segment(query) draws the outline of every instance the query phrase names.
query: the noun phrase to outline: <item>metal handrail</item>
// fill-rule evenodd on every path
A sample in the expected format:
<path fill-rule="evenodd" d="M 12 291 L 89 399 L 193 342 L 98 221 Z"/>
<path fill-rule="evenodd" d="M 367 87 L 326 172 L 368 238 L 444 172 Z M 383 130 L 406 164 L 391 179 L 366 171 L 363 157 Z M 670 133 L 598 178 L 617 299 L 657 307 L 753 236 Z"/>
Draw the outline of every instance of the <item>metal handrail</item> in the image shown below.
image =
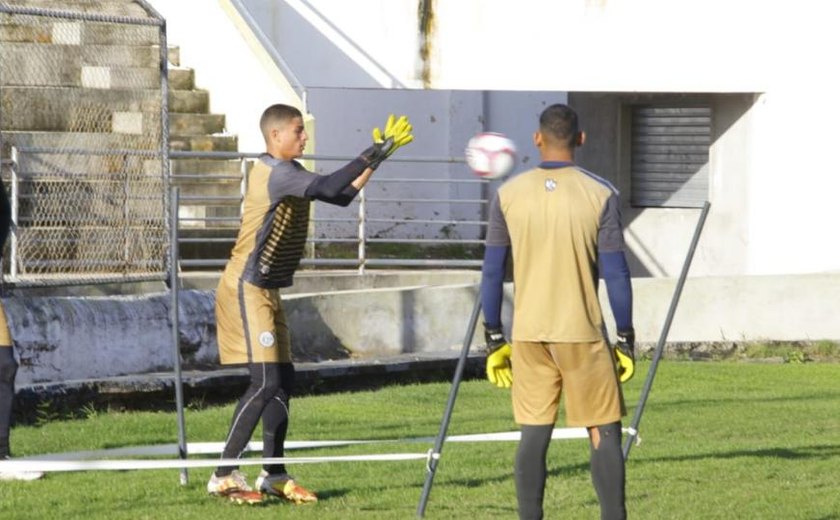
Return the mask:
<path fill-rule="evenodd" d="M 410 204 L 414 205 L 431 204 L 487 205 L 490 197 L 456 199 L 427 197 L 423 198 L 369 197 L 365 188 L 352 203 L 358 205 L 355 219 L 357 230 L 355 237 L 308 237 L 307 244 L 358 244 L 356 258 L 304 258 L 301 263 L 307 266 L 333 266 L 356 267 L 361 274 L 366 267 L 480 267 L 482 261 L 458 259 L 369 258 L 369 246 L 373 244 L 420 245 L 460 245 L 473 246 L 482 244 L 483 240 L 475 238 L 464 239 L 455 237 L 433 238 L 392 238 L 368 236 L 368 223 L 392 224 L 484 227 L 488 224 L 483 220 L 469 219 L 397 218 L 369 217 L 370 205 Z M 244 198 L 249 162 L 259 157 L 261 153 L 245 152 L 222 152 L 172 151 L 169 159 L 212 159 L 238 161 L 241 178 L 232 174 L 218 175 L 189 173 L 185 174 L 172 174 L 171 178 L 175 182 L 192 180 L 197 178 L 234 180 L 239 178 L 241 183 L 240 198 Z M 470 177 L 449 179 L 429 178 L 398 178 L 382 179 L 374 176 L 367 186 L 383 183 L 451 184 L 489 185 L 489 181 Z M 403 163 L 460 164 L 465 162 L 464 157 L 393 157 L 388 161 Z M 184 215 L 179 217 L 180 222 L 194 225 L 202 223 L 239 221 L 239 217 L 197 216 Z M 183 243 L 234 243 L 236 227 L 230 227 L 231 236 L 206 238 L 181 237 L 178 242 Z M 182 259 L 179 263 L 184 267 L 223 267 L 228 259 Z M 356 155 L 337 155 L 309 154 L 301 157 L 302 160 L 323 161 L 348 161 L 355 159 Z M 194 201 L 235 201 L 237 196 L 187 196 L 181 195 L 182 204 Z M 312 224 L 339 223 L 353 222 L 354 218 L 312 217 Z"/>

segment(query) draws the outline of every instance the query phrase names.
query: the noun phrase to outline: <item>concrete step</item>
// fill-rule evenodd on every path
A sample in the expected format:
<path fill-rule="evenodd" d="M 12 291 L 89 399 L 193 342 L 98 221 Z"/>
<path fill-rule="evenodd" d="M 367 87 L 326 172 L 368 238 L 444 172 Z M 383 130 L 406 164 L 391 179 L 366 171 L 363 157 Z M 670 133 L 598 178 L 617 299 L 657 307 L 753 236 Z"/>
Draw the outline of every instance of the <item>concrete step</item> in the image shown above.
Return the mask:
<path fill-rule="evenodd" d="M 0 41 L 6 42 L 70 45 L 156 45 L 160 42 L 160 31 L 157 26 L 141 25 L 96 23 L 69 19 L 26 17 L 5 17 L 0 20 Z"/>
<path fill-rule="evenodd" d="M 241 223 L 238 206 L 234 207 L 189 204 L 181 198 L 179 206 L 179 229 L 183 231 L 182 238 L 201 238 L 190 234 L 194 231 L 204 231 L 224 234 L 224 239 L 217 238 L 210 240 L 184 240 L 181 249 L 181 257 L 198 259 L 205 258 L 227 258 L 233 245 Z"/>
<path fill-rule="evenodd" d="M 229 135 L 218 134 L 214 135 L 170 135 L 170 149 L 181 151 L 238 151 L 238 137 L 234 135 Z"/>
<path fill-rule="evenodd" d="M 172 66 L 181 67 L 180 54 L 180 47 L 174 46 L 169 46 L 167 55 L 169 64 Z"/>
<path fill-rule="evenodd" d="M 131 161 L 130 171 L 143 171 L 150 176 L 159 175 L 162 163 L 157 159 L 119 155 L 118 157 L 57 153 L 19 153 L 18 158 L 19 169 L 23 171 L 40 172 L 52 172 L 56 171 L 79 172 L 89 169 L 93 171 L 122 171 L 126 167 L 127 161 Z M 239 184 L 241 181 L 240 162 L 236 160 L 204 159 L 171 159 L 171 173 L 176 176 L 181 175 L 184 182 L 212 183 L 218 182 Z M 59 133 L 40 132 L 38 137 L 32 137 L 33 132 L 10 132 L 3 135 L 9 137 L 9 142 L 23 146 L 42 145 L 56 145 L 67 148 L 66 141 L 63 137 L 49 137 Z M 113 144 L 113 138 L 101 139 L 94 136 L 110 134 L 90 134 L 68 144 L 73 145 L 77 143 L 89 147 L 100 147 L 104 148 Z M 4 157 L 8 157 L 8 146 L 6 146 Z"/>
<path fill-rule="evenodd" d="M 133 150 L 158 150 L 159 142 L 155 136 L 147 135 L 133 135 L 90 132 L 86 133 L 72 132 L 16 132 L 3 132 L 3 156 L 8 157 L 10 146 L 64 149 L 109 149 L 122 150 L 127 148 Z M 141 160 L 139 168 L 144 168 Z"/>
<path fill-rule="evenodd" d="M 132 156 L 99 156 L 59 153 L 18 153 L 18 169 L 23 172 L 37 173 L 54 172 L 83 172 L 87 171 L 102 172 L 142 171 L 148 176 L 158 176 L 161 171 L 161 160 Z M 240 164 L 239 160 L 197 159 L 171 159 L 171 173 L 175 176 L 181 175 L 180 181 L 187 183 L 232 183 L 238 186 L 241 182 Z M 47 137 L 32 138 L 31 133 L 11 132 L 3 136 L 8 135 L 10 142 L 27 144 L 34 142 L 41 144 L 47 142 Z M 86 136 L 85 144 L 106 147 L 114 142 L 109 139 L 102 139 L 98 144 L 93 136 Z M 49 139 L 50 143 L 65 146 L 60 137 Z M 54 133 L 47 132 L 41 134 L 48 136 Z"/>
<path fill-rule="evenodd" d="M 102 131 L 143 132 L 152 131 L 149 125 L 158 125 L 160 94 L 157 90 L 99 89 L 9 86 L 0 90 L 3 112 L 2 127 L 4 131 L 51 130 L 60 131 L 70 129 L 85 131 L 89 128 L 80 128 L 83 119 L 90 120 L 83 124 L 95 127 L 89 131 Z M 209 93 L 203 90 L 178 90 L 169 92 L 169 113 L 208 113 Z"/>
<path fill-rule="evenodd" d="M 218 114 L 208 114 L 182 113 L 170 112 L 170 133 L 174 135 L 205 134 L 217 134 L 223 132 L 225 128 L 225 116 Z"/>
<path fill-rule="evenodd" d="M 237 214 L 229 215 L 224 215 L 210 211 L 202 211 L 198 208 L 191 208 L 181 206 L 179 214 L 180 219 L 179 228 L 179 233 L 181 240 L 179 244 L 179 255 L 182 260 L 192 260 L 225 259 L 229 258 L 238 233 L 239 225 Z M 192 221 L 186 219 L 190 218 L 202 218 L 211 216 L 217 219 L 205 222 L 200 220 Z M 217 220 L 223 216 L 230 216 L 230 221 Z"/>
<path fill-rule="evenodd" d="M 59 10 L 63 8 L 66 10 L 78 10 L 75 6 L 97 9 L 107 6 L 113 6 L 140 5 L 134 0 L 4 0 L 3 3 L 15 6 L 23 6 L 33 8 L 37 8 Z"/>
<path fill-rule="evenodd" d="M 115 224 L 129 219 L 129 226 L 141 229 L 148 224 L 160 223 L 164 217 L 163 212 L 164 201 L 161 181 L 148 180 L 132 181 L 132 199 L 124 201 L 125 185 L 124 179 L 109 181 L 51 181 L 32 183 L 21 183 L 19 193 L 20 201 L 18 221 L 18 227 L 39 235 L 30 242 L 25 249 L 42 248 L 50 243 L 72 244 L 74 237 L 79 230 L 90 229 L 97 231 L 104 229 L 112 231 Z M 44 257 L 49 258 L 58 253 L 46 251 Z M 80 189 L 80 184 L 84 184 L 84 190 Z"/>
<path fill-rule="evenodd" d="M 155 90 L 97 89 L 51 87 L 7 87 L 0 90 L 3 113 L 3 129 L 7 131 L 40 131 L 115 132 L 130 134 L 158 135 L 160 126 L 160 92 Z M 197 108 L 202 108 L 200 100 L 192 103 Z"/>
<path fill-rule="evenodd" d="M 239 224 L 239 214 L 241 202 L 241 162 L 236 160 L 192 159 L 173 159 L 171 163 L 172 167 L 173 183 L 181 187 L 179 215 L 182 219 L 181 224 L 182 230 L 227 230 L 222 234 L 230 240 L 220 243 L 212 241 L 188 242 L 181 245 L 182 258 L 200 259 L 209 257 L 216 258 L 225 258 L 229 255 Z"/>
<path fill-rule="evenodd" d="M 158 47 L 154 45 L 61 45 L 21 42 L 4 42 L 0 49 L 0 57 L 3 61 L 5 72 L 20 69 L 30 72 L 36 72 L 45 67 L 52 67 L 68 62 L 76 68 L 113 66 L 126 67 L 143 67 L 154 68 L 159 67 L 160 55 Z"/>
<path fill-rule="evenodd" d="M 105 5 L 116 5 L 137 4 L 136 0 L 4 0 L 3 3 L 11 5 L 16 5 L 49 9 L 58 9 L 62 6 L 82 5 L 89 6 L 94 5 L 98 6 Z"/>
<path fill-rule="evenodd" d="M 179 113 L 209 113 L 209 94 L 206 90 L 198 89 L 193 90 L 171 90 L 169 98 L 169 111 Z"/>
<path fill-rule="evenodd" d="M 89 105 L 106 106 L 114 110 L 128 111 L 154 112 L 160 109 L 160 92 L 155 90 L 95 89 L 51 87 L 37 87 L 10 86 L 2 88 L 2 96 L 3 118 L 0 122 L 4 129 L 12 129 L 28 130 L 27 125 L 34 124 L 33 118 L 63 118 L 51 115 L 51 111 L 64 111 L 68 106 Z M 205 90 L 169 90 L 169 113 L 189 113 L 208 114 L 210 105 L 210 94 Z M 20 125 L 10 123 L 15 120 L 21 121 Z"/>
<path fill-rule="evenodd" d="M 98 66 L 94 67 L 86 66 L 70 61 L 65 61 L 49 67 L 38 67 L 33 64 L 31 68 L 9 70 L 0 80 L 0 85 L 7 86 L 50 87 L 68 87 L 106 89 L 159 89 L 161 84 L 159 68 L 145 67 Z"/>
<path fill-rule="evenodd" d="M 170 90 L 192 90 L 195 88 L 194 75 L 194 69 L 178 67 L 171 67 L 169 70 L 169 86 Z"/>
<path fill-rule="evenodd" d="M 124 16 L 140 18 L 149 18 L 149 14 L 138 4 L 130 0 L 64 0 L 60 1 L 52 0 L 4 0 L 4 3 L 13 6 L 54 10 L 78 12 L 116 16 Z"/>
<path fill-rule="evenodd" d="M 144 157 L 120 155 L 91 155 L 51 153 L 19 153 L 18 158 L 17 171 L 24 177 L 38 176 L 43 177 L 60 172 L 85 175 L 140 173 L 149 178 L 161 176 L 162 164 L 160 160 L 152 161 Z M 152 162 L 157 166 L 151 167 Z"/>
<path fill-rule="evenodd" d="M 171 170 L 174 175 L 200 175 L 208 177 L 221 176 L 236 176 L 238 179 L 241 175 L 241 164 L 239 160 L 197 159 L 190 158 L 188 159 L 171 159 Z"/>
<path fill-rule="evenodd" d="M 181 205 L 212 207 L 221 208 L 232 210 L 227 214 L 238 215 L 241 201 L 240 185 L 233 182 L 220 182 L 222 181 L 200 183 L 192 182 L 186 182 L 177 178 L 173 183 L 181 188 L 180 194 L 180 198 Z"/>

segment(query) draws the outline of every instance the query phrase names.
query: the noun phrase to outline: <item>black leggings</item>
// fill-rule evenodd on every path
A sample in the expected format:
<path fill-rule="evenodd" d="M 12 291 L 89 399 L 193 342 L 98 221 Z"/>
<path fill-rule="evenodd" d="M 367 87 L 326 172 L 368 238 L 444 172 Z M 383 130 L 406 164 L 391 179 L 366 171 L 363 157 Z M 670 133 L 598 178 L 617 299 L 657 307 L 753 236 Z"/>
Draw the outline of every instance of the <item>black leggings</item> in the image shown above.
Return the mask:
<path fill-rule="evenodd" d="M 14 358 L 13 349 L 9 346 L 0 346 L 0 459 L 10 455 L 9 437 L 12 415 L 12 408 L 14 397 L 14 380 L 18 366 Z"/>
<path fill-rule="evenodd" d="M 602 520 L 622 520 L 626 518 L 625 499 L 625 468 L 620 444 L 622 431 L 620 421 L 598 427 L 598 446 L 595 445 L 590 431 L 590 459 L 591 477 L 600 503 Z M 521 430 L 521 439 L 516 456 L 515 469 L 515 479 L 519 509 L 520 520 L 539 520 L 543 518 L 543 502 L 547 473 L 546 456 L 554 425 L 522 425 Z"/>
<path fill-rule="evenodd" d="M 235 410 L 231 426 L 221 458 L 240 458 L 252 436 L 259 420 L 263 419 L 263 457 L 284 457 L 284 445 L 290 415 L 289 408 L 294 381 L 294 366 L 290 363 L 250 363 L 248 366 L 250 374 L 250 384 L 245 393 L 241 398 Z M 285 473 L 285 466 L 282 464 L 264 465 L 265 470 L 270 474 Z M 226 476 L 232 472 L 237 466 L 217 467 L 216 476 Z"/>

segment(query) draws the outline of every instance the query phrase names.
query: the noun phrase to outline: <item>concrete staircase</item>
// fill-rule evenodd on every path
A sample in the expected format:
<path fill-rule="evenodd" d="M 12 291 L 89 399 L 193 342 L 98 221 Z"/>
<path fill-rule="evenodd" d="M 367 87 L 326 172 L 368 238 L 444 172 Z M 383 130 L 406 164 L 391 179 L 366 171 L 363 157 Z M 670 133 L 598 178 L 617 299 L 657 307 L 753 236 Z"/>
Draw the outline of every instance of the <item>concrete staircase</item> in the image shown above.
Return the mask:
<path fill-rule="evenodd" d="M 181 236 L 185 241 L 180 244 L 180 255 L 183 260 L 202 263 L 207 258 L 228 258 L 238 228 L 242 167 L 240 160 L 200 158 L 172 158 L 171 171 L 174 182 L 181 190 L 180 204 Z M 237 137 L 225 133 L 225 115 L 209 113 L 209 92 L 196 88 L 194 69 L 175 66 L 170 69 L 170 150 L 192 152 L 221 152 L 238 150 Z"/>
<path fill-rule="evenodd" d="M 58 19 L 52 27 L 42 21 L 29 23 L 29 17 L 0 17 L 0 129 L 4 133 L 0 158 L 8 158 L 11 145 L 34 147 L 88 147 L 105 148 L 156 149 L 160 134 L 159 109 L 156 104 L 160 82 L 157 26 L 111 26 Z M 238 224 L 235 219 L 238 214 L 241 165 L 239 161 L 202 158 L 181 158 L 170 161 L 173 178 L 181 188 L 181 217 L 209 220 L 183 220 L 181 225 L 185 238 L 233 237 Z M 196 87 L 194 70 L 181 66 L 178 47 L 168 48 L 170 151 L 237 151 L 238 137 L 225 133 L 225 115 L 210 113 L 209 93 Z M 96 158 L 53 154 L 48 155 L 26 154 L 20 169 L 48 166 L 51 170 L 76 171 L 80 168 L 114 171 L 136 170 L 151 174 L 161 171 L 159 162 L 127 157 L 118 165 L 109 164 L 113 157 Z M 7 5 L 145 18 L 149 15 L 142 6 L 132 0 L 3 0 Z M 182 258 L 226 257 L 232 243 L 211 243 L 185 243 L 181 245 Z M 22 204 L 21 212 L 39 210 Z"/>

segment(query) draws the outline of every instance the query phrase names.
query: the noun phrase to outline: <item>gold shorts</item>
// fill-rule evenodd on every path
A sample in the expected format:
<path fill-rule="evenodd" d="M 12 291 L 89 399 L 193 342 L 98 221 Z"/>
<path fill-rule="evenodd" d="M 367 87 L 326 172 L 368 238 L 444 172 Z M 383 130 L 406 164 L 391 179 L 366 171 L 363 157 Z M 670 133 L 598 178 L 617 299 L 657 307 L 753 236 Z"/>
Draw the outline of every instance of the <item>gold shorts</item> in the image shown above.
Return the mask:
<path fill-rule="evenodd" d="M 566 416 L 566 425 L 572 427 L 598 426 L 619 421 L 626 412 L 620 385 L 617 376 L 611 350 L 604 340 L 591 343 L 562 343 L 514 342 L 512 359 L 513 375 L 512 400 L 515 421 L 521 425 L 546 425 L 555 423 L 560 399 L 563 394 Z"/>
<path fill-rule="evenodd" d="M 7 319 L 5 313 L 5 309 L 0 301 L 0 348 L 5 347 L 11 347 L 13 343 L 8 325 Z"/>
<path fill-rule="evenodd" d="M 290 336 L 278 290 L 260 288 L 241 279 L 238 272 L 225 270 L 218 284 L 215 303 L 217 332 L 220 360 L 222 364 L 265 363 L 291 363 Z"/>

